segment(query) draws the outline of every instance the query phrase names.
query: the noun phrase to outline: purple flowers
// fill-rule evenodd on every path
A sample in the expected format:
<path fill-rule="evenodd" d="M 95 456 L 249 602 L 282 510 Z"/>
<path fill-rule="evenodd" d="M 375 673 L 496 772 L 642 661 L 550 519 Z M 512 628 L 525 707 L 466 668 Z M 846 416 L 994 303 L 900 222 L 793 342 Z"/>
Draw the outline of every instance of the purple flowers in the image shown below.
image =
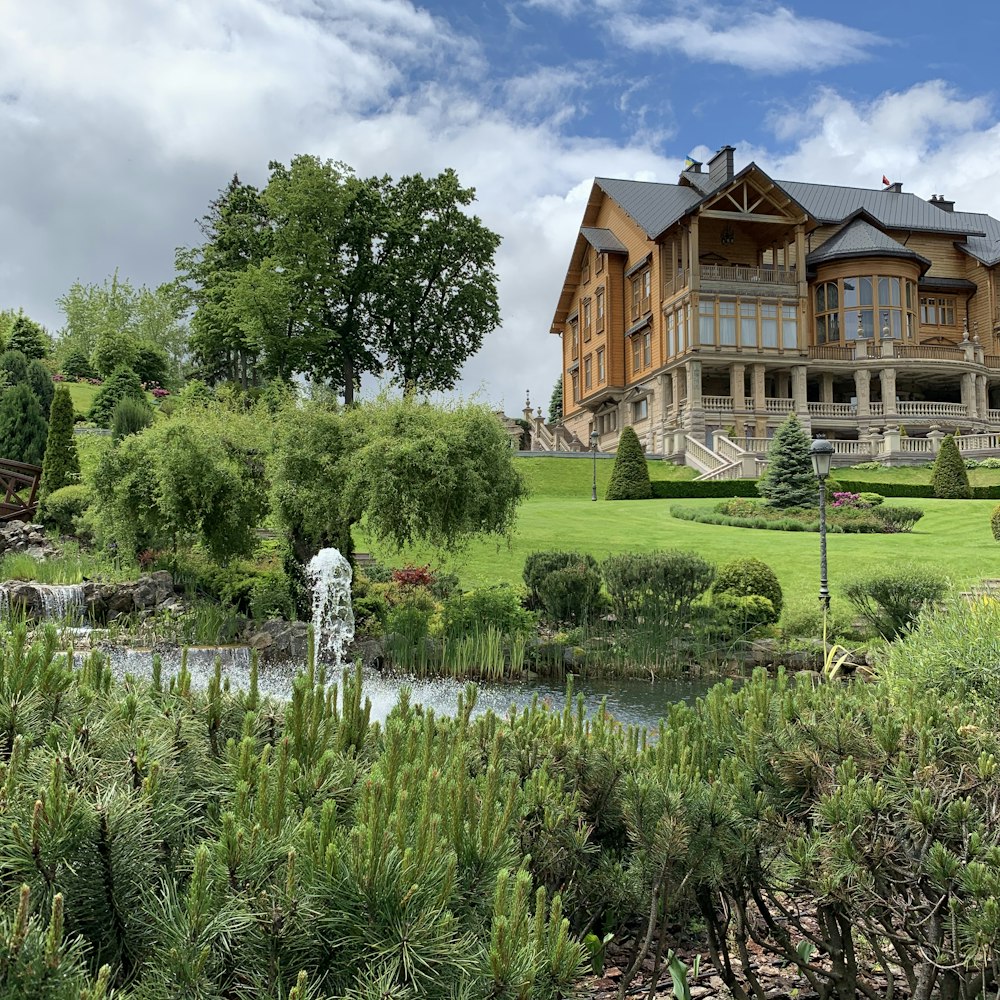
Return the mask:
<path fill-rule="evenodd" d="M 856 507 L 861 506 L 860 501 L 860 494 L 851 492 L 834 492 L 832 507 Z"/>

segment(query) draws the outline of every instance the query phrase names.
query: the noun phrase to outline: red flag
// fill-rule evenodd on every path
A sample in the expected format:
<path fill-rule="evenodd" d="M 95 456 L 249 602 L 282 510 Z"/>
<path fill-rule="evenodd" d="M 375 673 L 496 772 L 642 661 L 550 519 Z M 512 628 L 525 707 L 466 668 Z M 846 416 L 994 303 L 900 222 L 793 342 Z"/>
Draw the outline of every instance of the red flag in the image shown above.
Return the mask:
<path fill-rule="evenodd" d="M 885 186 L 889 186 L 891 183 L 887 177 L 883 174 L 882 178 L 882 182 Z"/>

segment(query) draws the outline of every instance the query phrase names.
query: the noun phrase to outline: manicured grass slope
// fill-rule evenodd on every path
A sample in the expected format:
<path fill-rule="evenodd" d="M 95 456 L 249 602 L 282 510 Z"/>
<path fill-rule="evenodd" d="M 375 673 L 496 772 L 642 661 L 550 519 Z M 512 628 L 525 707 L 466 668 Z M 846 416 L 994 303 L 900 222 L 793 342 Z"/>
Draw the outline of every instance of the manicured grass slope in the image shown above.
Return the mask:
<path fill-rule="evenodd" d="M 532 498 L 573 498 L 590 500 L 593 479 L 594 463 L 590 457 L 582 458 L 515 458 L 516 465 L 528 484 Z M 647 463 L 651 481 L 693 480 L 697 474 L 691 468 L 673 465 L 662 461 L 654 461 Z M 614 465 L 612 458 L 597 459 L 596 465 L 598 498 L 603 500 Z"/>
<path fill-rule="evenodd" d="M 418 548 L 399 554 L 370 545 L 359 531 L 356 545 L 392 565 L 405 561 L 436 564 L 457 573 L 465 586 L 505 581 L 519 583 L 526 554 L 541 549 L 582 549 L 600 558 L 610 554 L 666 548 L 693 549 L 717 563 L 739 556 L 756 556 L 774 568 L 784 589 L 786 616 L 816 608 L 819 576 L 819 535 L 734 528 L 688 522 L 673 518 L 668 511 L 676 504 L 712 508 L 710 499 L 604 502 L 598 462 L 599 502 L 590 502 L 590 464 L 580 460 L 518 459 L 533 484 L 533 496 L 521 506 L 516 533 L 510 544 L 474 542 L 464 552 L 441 559 L 430 549 Z M 921 507 L 926 512 L 913 533 L 892 535 L 828 535 L 829 574 L 835 609 L 846 615 L 848 607 L 840 595 L 846 579 L 865 570 L 910 562 L 940 569 L 959 587 L 1000 573 L 1000 548 L 992 537 L 989 521 L 995 501 L 953 501 L 906 499 L 893 502 Z M 670 477 L 687 478 L 687 471 L 651 462 L 651 476 L 664 469 Z M 997 482 L 997 471 L 983 470 Z"/>
<path fill-rule="evenodd" d="M 64 384 L 69 390 L 76 413 L 86 415 L 90 409 L 95 397 L 100 390 L 100 386 L 84 383 L 65 382 Z"/>

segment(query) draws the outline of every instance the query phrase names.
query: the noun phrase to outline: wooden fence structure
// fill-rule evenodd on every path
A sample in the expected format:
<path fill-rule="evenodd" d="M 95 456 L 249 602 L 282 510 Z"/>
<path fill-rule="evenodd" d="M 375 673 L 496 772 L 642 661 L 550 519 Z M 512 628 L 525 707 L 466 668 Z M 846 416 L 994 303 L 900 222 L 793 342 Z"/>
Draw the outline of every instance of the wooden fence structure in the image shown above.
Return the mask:
<path fill-rule="evenodd" d="M 0 503 L 0 522 L 15 520 L 30 520 L 38 509 L 38 489 L 42 472 L 40 467 L 5 459 L 0 459 L 0 488 L 5 496 Z"/>

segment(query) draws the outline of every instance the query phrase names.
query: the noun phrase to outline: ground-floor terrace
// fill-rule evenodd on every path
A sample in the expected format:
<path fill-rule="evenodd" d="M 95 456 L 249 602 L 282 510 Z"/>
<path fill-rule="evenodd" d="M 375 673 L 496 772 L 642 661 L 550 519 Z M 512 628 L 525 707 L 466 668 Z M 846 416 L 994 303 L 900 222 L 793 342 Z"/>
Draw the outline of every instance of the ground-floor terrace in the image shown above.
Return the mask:
<path fill-rule="evenodd" d="M 711 450 L 719 435 L 754 455 L 766 451 L 767 441 L 787 415 L 795 413 L 809 432 L 826 436 L 835 442 L 839 456 L 889 457 L 891 461 L 924 461 L 936 448 L 936 440 L 949 432 L 964 435 L 994 435 L 1000 432 L 1000 365 L 991 365 L 979 350 L 967 360 L 961 350 L 938 351 L 923 349 L 918 357 L 857 357 L 854 351 L 844 351 L 844 356 L 753 360 L 712 355 L 689 356 L 638 385 L 616 390 L 610 387 L 582 411 L 566 419 L 566 429 L 581 442 L 588 442 L 596 429 L 598 450 L 614 451 L 622 427 L 632 425 L 648 452 L 684 460 L 700 468 L 696 455 L 701 447 Z"/>

